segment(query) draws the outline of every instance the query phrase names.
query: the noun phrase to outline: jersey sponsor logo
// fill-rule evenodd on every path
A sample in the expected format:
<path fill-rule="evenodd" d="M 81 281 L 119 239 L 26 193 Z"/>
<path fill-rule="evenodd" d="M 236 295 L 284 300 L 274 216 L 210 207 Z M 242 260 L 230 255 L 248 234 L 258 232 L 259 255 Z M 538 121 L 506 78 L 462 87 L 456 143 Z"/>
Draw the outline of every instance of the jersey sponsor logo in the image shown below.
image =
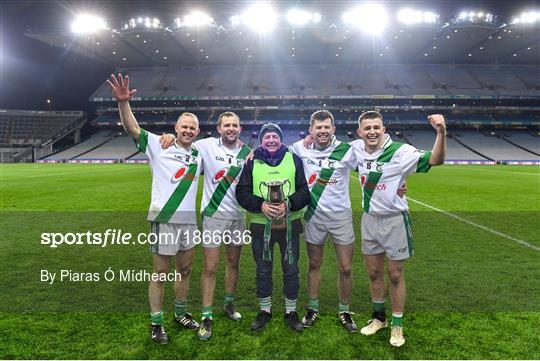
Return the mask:
<path fill-rule="evenodd" d="M 227 168 L 223 168 L 216 172 L 212 178 L 213 183 L 216 184 L 220 182 L 224 177 L 228 179 L 230 183 L 238 183 L 238 179 L 234 179 L 229 175 L 228 174 L 229 169 Z"/>
<path fill-rule="evenodd" d="M 361 175 L 360 180 L 362 187 L 367 190 L 373 190 L 384 191 L 387 189 L 387 185 L 385 183 L 381 183 L 369 182 L 366 183 L 367 177 L 366 175 Z"/>
<path fill-rule="evenodd" d="M 308 186 L 311 186 L 319 177 L 319 172 L 317 171 L 311 174 L 308 179 Z"/>
<path fill-rule="evenodd" d="M 173 174 L 172 178 L 172 182 L 175 183 L 179 181 L 186 175 L 188 171 L 188 167 L 186 166 L 182 166 Z"/>
<path fill-rule="evenodd" d="M 311 187 L 316 182 L 323 185 L 328 185 L 332 186 L 337 184 L 338 183 L 337 179 L 333 178 L 332 178 L 327 181 L 318 177 L 320 176 L 319 171 L 314 171 L 309 177 L 307 182 L 309 187 Z"/>
<path fill-rule="evenodd" d="M 214 183 L 219 183 L 220 181 L 227 172 L 229 170 L 226 168 L 222 168 L 224 169 L 221 169 L 217 172 L 215 174 L 212 179 Z"/>

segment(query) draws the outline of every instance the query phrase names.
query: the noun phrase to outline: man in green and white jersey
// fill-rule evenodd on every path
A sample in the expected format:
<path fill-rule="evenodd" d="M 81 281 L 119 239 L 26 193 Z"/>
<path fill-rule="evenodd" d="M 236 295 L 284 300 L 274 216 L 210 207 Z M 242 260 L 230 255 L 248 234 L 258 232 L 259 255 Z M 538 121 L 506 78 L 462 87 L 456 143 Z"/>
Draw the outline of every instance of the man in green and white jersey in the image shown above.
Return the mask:
<path fill-rule="evenodd" d="M 313 143 L 307 147 L 302 139 L 288 148 L 302 160 L 306 178 L 311 194 L 311 201 L 304 214 L 305 225 L 304 229 L 307 252 L 309 259 L 307 283 L 308 297 L 308 309 L 302 320 L 303 327 L 311 327 L 319 315 L 319 295 L 321 279 L 320 270 L 323 257 L 324 243 L 329 233 L 332 237 L 336 252 L 339 274 L 338 288 L 339 292 L 339 318 L 344 327 L 351 332 L 356 332 L 357 328 L 349 309 L 349 300 L 352 289 L 352 270 L 355 239 L 349 190 L 350 170 L 356 168 L 356 160 L 355 155 L 350 145 L 336 139 L 335 135 L 334 116 L 327 110 L 318 110 L 311 115 L 309 132 Z"/>
<path fill-rule="evenodd" d="M 175 126 L 177 140 L 173 146 L 162 150 L 159 136 L 140 128 L 130 108 L 129 101 L 136 90 L 129 90 L 129 78 L 118 74 L 118 78 L 113 75 L 107 82 L 111 87 L 113 95 L 118 102 L 120 116 L 123 127 L 134 139 L 140 151 L 146 154 L 150 162 L 152 173 L 152 192 L 148 218 L 152 225 L 152 231 L 157 237 L 157 243 L 150 245 L 153 256 L 153 272 L 161 277 L 153 277 L 149 285 L 149 299 L 151 314 L 151 339 L 158 343 L 168 343 L 168 338 L 163 325 L 163 317 L 162 304 L 164 292 L 164 279 L 168 279 L 167 275 L 171 256 L 175 257 L 176 272 L 174 276 L 175 301 L 175 322 L 188 329 L 195 329 L 199 327 L 187 311 L 187 298 L 195 244 L 194 234 L 197 229 L 195 204 L 201 161 L 197 150 L 191 147 L 193 141 L 199 133 L 198 117 L 191 113 L 182 113 Z"/>
<path fill-rule="evenodd" d="M 221 242 L 226 244 L 225 298 L 223 305 L 223 309 L 230 319 L 237 321 L 242 318 L 234 305 L 235 293 L 239 276 L 239 263 L 243 242 L 249 242 L 245 227 L 245 212 L 235 198 L 236 185 L 246 157 L 250 154 L 251 149 L 238 140 L 241 131 L 240 120 L 234 112 L 224 112 L 218 118 L 217 130 L 220 135 L 219 139 L 212 137 L 196 141 L 193 145 L 198 151 L 203 161 L 204 184 L 201 208 L 203 219 L 202 239 L 204 262 L 201 280 L 202 306 L 202 320 L 198 333 L 199 339 L 208 340 L 212 334 L 213 310 L 213 301 L 215 290 L 216 276 L 219 260 Z M 167 148 L 174 140 L 174 136 L 169 134 L 163 137 L 162 145 Z"/>
<path fill-rule="evenodd" d="M 446 143 L 446 130 L 444 117 L 439 114 L 429 116 L 428 120 L 436 131 L 435 143 L 432 151 L 425 152 L 417 149 L 410 145 L 393 141 L 385 131 L 382 115 L 376 111 L 363 112 L 359 119 L 359 128 L 357 132 L 361 139 L 352 143 L 358 163 L 358 170 L 363 193 L 362 207 L 364 212 L 361 223 L 362 249 L 370 280 L 370 290 L 374 312 L 372 319 L 367 326 L 361 329 L 361 334 L 370 335 L 387 326 L 385 311 L 385 287 L 384 280 L 385 254 L 389 260 L 387 270 L 390 283 L 390 294 L 392 306 L 391 334 L 390 343 L 397 348 L 405 343 L 402 319 L 406 293 L 404 277 L 404 263 L 413 253 L 411 222 L 406 198 L 401 198 L 396 195 L 396 191 L 403 183 L 408 175 L 417 172 L 427 172 L 431 166 L 439 165 L 444 162 Z"/>

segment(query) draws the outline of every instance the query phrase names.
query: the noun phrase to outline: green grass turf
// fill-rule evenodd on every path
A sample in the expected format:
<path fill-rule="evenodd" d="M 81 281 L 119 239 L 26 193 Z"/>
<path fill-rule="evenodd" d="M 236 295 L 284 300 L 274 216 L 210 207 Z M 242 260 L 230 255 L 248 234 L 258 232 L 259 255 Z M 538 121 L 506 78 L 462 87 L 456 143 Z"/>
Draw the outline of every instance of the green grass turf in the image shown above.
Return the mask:
<path fill-rule="evenodd" d="M 146 246 L 138 245 L 98 247 L 94 246 L 61 246 L 53 250 L 39 243 L 40 233 L 116 229 L 135 233 L 149 231 L 145 216 L 150 196 L 151 173 L 147 165 L 90 165 L 50 164 L 4 165 L 0 166 L 0 253 L 0 358 L 119 359 L 127 358 L 194 359 L 348 359 L 352 358 L 371 359 L 540 359 L 540 353 L 540 280 L 539 252 L 511 240 L 480 229 L 411 201 L 416 253 L 406 266 L 408 293 L 405 317 L 406 344 L 398 350 L 388 344 L 389 330 L 369 338 L 356 334 L 348 334 L 337 321 L 336 261 L 332 245 L 327 243 L 322 271 L 321 304 L 322 315 L 315 327 L 298 335 L 287 329 L 282 319 L 283 305 L 279 267 L 274 270 L 274 318 L 267 329 L 255 334 L 248 329 L 256 310 L 254 267 L 250 247 L 244 247 L 237 303 L 244 317 L 238 324 L 228 320 L 215 309 L 214 336 L 209 342 L 200 342 L 194 333 L 176 329 L 172 323 L 172 285 L 167 286 L 164 306 L 167 329 L 171 340 L 166 347 L 152 344 L 148 336 L 147 286 L 146 282 L 58 282 L 50 285 L 38 281 L 40 269 L 103 273 L 106 269 L 151 269 L 151 257 Z M 443 166 L 409 178 L 409 197 L 538 247 L 540 243 L 540 169 L 536 167 L 490 166 Z M 368 282 L 358 243 L 354 268 L 354 284 L 351 307 L 360 326 L 370 315 Z M 198 249 L 191 278 L 190 309 L 200 318 L 199 284 L 202 256 Z M 307 257 L 302 243 L 300 306 L 307 303 L 305 280 Z M 351 180 L 351 195 L 354 211 L 359 212 L 361 203 L 358 180 Z M 224 268 L 221 264 L 216 291 L 216 309 L 223 298 L 222 283 Z M 360 215 L 355 213 L 355 230 Z"/>

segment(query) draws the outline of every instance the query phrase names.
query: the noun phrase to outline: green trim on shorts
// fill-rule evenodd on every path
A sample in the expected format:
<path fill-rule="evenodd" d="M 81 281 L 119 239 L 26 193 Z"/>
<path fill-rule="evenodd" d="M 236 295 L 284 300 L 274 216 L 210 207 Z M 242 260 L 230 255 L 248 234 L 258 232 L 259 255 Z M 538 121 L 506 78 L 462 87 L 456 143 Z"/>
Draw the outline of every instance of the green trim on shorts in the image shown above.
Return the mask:
<path fill-rule="evenodd" d="M 409 250 L 409 256 L 412 256 L 414 252 L 413 245 L 412 223 L 412 222 L 408 211 L 403 211 L 402 213 L 406 232 L 408 248 Z"/>
<path fill-rule="evenodd" d="M 150 233 L 155 233 L 158 237 L 159 235 L 159 227 L 160 223 L 152 221 L 150 223 Z M 156 244 L 150 244 L 150 251 L 155 254 L 159 254 L 159 242 L 154 243 Z M 156 238 L 159 240 L 159 237 Z"/>

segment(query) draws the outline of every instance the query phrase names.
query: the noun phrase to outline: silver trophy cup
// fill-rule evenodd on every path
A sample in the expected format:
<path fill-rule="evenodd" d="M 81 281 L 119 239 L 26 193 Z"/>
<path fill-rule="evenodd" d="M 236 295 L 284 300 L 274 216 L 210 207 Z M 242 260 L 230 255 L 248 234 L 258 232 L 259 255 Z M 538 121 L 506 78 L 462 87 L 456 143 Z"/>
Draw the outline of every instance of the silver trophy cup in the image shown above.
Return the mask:
<path fill-rule="evenodd" d="M 260 182 L 259 187 L 260 194 L 265 198 L 267 202 L 274 204 L 278 204 L 283 202 L 289 197 L 292 188 L 289 179 L 283 180 L 278 180 L 266 182 L 262 181 Z M 271 220 L 273 229 L 282 229 L 286 227 L 286 221 L 284 217 L 279 218 L 275 218 Z M 287 193 L 284 192 L 284 188 L 285 184 L 288 184 L 288 189 Z M 266 186 L 266 198 L 265 193 L 262 189 Z"/>

